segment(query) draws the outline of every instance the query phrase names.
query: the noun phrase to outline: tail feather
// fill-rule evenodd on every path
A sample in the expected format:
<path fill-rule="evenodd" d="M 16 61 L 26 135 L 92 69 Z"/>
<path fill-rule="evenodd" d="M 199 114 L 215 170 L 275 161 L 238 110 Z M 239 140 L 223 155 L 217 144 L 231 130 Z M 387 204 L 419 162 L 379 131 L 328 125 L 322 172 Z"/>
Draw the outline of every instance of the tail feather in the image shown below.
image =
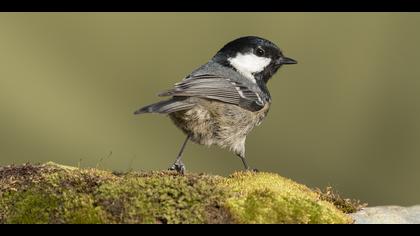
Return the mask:
<path fill-rule="evenodd" d="M 146 113 L 154 113 L 167 114 L 178 111 L 191 109 L 194 105 L 193 103 L 189 103 L 181 100 L 168 99 L 170 100 L 167 100 L 152 104 L 144 107 L 134 112 L 135 115 Z"/>

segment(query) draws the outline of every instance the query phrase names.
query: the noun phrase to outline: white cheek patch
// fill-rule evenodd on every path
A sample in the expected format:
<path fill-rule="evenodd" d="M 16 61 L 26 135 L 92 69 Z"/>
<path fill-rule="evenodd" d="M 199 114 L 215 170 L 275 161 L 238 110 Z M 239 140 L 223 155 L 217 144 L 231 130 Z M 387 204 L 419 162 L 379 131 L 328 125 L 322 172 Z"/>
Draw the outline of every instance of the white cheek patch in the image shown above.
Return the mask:
<path fill-rule="evenodd" d="M 270 64 L 271 60 L 270 58 L 260 57 L 257 56 L 251 53 L 247 54 L 243 54 L 239 53 L 235 56 L 236 57 L 230 58 L 228 60 L 233 67 L 240 73 L 244 76 L 248 78 L 255 83 L 256 83 L 253 73 L 257 73 L 262 71 Z"/>

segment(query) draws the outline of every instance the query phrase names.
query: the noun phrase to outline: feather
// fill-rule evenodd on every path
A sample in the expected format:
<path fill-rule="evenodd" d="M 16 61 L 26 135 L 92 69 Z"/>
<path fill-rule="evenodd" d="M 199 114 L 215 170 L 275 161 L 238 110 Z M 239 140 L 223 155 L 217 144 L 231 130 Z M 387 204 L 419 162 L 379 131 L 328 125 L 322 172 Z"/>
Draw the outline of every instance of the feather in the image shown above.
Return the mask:
<path fill-rule="evenodd" d="M 264 107 L 264 102 L 258 94 L 257 92 L 253 91 L 246 86 L 236 81 L 234 82 L 226 78 L 219 76 L 208 74 L 191 76 L 190 76 L 175 84 L 174 88 L 163 92 L 157 95 L 162 96 L 192 97 L 196 97 L 210 99 L 236 105 L 252 111 L 259 110 Z"/>
<path fill-rule="evenodd" d="M 178 111 L 191 109 L 195 104 L 189 103 L 183 100 L 177 100 L 173 98 L 171 98 L 171 99 L 152 104 L 139 109 L 138 110 L 134 112 L 134 114 L 153 113 L 167 114 Z"/>

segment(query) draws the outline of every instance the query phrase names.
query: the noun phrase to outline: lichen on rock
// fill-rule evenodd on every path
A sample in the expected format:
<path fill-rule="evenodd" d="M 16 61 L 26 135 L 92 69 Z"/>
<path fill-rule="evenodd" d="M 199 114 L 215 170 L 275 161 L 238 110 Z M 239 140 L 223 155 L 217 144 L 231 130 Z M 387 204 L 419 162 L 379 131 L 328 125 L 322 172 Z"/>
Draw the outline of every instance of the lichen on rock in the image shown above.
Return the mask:
<path fill-rule="evenodd" d="M 83 169 L 64 166 L 53 163 L 47 163 L 40 165 L 30 165 L 8 166 L 0 168 L 0 223 L 352 223 L 351 218 L 335 207 L 330 202 L 323 200 L 317 192 L 273 173 L 257 173 L 239 172 L 227 177 L 189 173 L 183 176 L 167 171 L 117 173 L 95 169 Z"/>

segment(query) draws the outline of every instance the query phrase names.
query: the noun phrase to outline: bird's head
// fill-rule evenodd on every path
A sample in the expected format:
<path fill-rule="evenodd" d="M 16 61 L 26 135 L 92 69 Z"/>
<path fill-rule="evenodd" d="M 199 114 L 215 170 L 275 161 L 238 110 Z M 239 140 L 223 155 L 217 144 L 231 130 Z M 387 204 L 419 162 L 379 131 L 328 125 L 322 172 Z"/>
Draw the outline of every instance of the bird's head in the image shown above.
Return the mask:
<path fill-rule="evenodd" d="M 293 59 L 284 56 L 280 48 L 268 40 L 254 36 L 246 36 L 234 40 L 228 43 L 216 53 L 212 60 L 225 66 L 230 67 L 255 83 L 262 81 L 265 83 L 273 76 L 282 65 L 291 64 L 295 64 L 298 62 Z"/>

